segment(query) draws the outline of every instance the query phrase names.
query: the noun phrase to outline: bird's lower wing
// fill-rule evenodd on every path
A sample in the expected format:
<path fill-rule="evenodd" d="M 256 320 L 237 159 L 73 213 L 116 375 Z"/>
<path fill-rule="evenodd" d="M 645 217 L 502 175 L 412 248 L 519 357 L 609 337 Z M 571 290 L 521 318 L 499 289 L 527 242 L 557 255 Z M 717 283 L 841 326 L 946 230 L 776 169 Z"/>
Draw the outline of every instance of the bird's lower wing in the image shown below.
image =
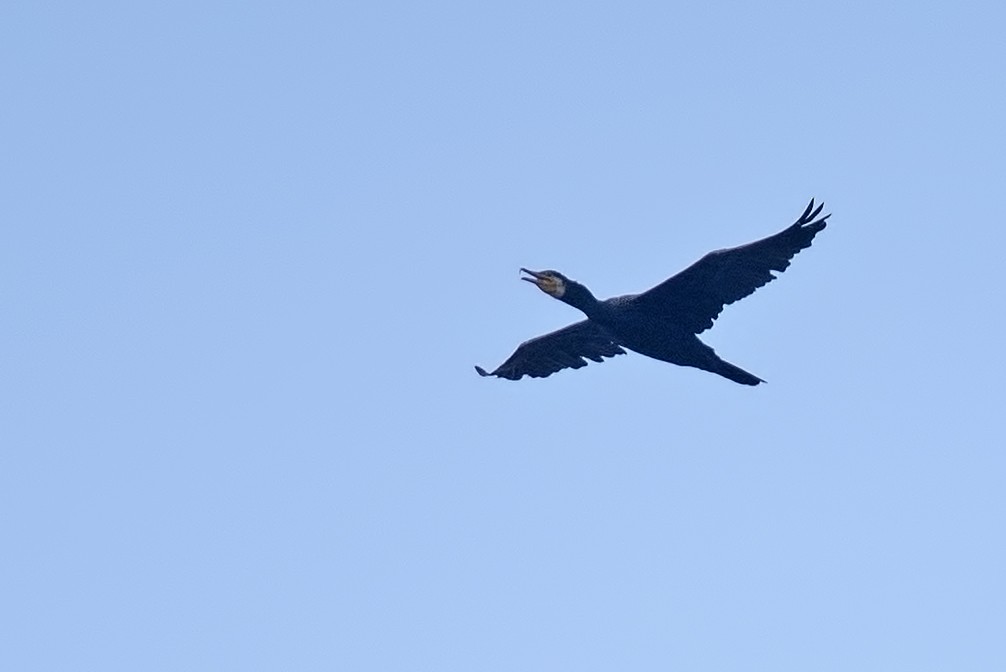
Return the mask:
<path fill-rule="evenodd" d="M 476 365 L 476 371 L 483 376 L 494 376 L 517 381 L 525 375 L 532 377 L 546 377 L 565 368 L 577 369 L 587 365 L 587 359 L 601 363 L 605 357 L 612 357 L 626 353 L 606 331 L 589 320 L 584 320 L 545 335 L 531 339 L 521 344 L 511 356 L 494 371 L 488 372 Z"/>
<path fill-rule="evenodd" d="M 801 217 L 788 228 L 772 236 L 743 246 L 711 252 L 687 269 L 633 299 L 640 308 L 650 313 L 664 316 L 697 334 L 711 327 L 724 306 L 744 298 L 775 278 L 773 271 L 782 272 L 788 267 L 792 258 L 801 250 L 810 246 L 815 235 L 825 227 L 828 215 L 818 218 L 824 204 L 814 207 L 813 198 Z"/>

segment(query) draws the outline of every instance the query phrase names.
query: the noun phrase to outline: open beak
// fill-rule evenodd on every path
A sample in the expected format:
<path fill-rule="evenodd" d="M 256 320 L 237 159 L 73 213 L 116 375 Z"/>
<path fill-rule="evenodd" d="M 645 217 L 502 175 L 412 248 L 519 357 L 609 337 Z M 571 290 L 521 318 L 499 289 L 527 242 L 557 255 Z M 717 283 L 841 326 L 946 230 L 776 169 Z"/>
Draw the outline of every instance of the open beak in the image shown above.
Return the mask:
<path fill-rule="evenodd" d="M 526 273 L 533 277 L 521 277 L 522 280 L 530 282 L 540 286 L 539 281 L 543 277 L 543 274 L 524 268 L 520 268 L 520 272 Z"/>

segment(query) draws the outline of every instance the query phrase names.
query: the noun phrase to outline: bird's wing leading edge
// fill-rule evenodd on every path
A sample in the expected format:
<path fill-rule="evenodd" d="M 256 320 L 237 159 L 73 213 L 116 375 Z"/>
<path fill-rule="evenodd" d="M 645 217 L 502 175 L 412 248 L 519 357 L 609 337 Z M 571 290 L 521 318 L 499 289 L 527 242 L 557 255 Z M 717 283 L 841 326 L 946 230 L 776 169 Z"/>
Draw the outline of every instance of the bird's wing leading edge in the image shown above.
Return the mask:
<path fill-rule="evenodd" d="M 711 327 L 724 306 L 744 298 L 777 277 L 771 271 L 782 272 L 788 267 L 792 258 L 801 250 L 810 246 L 815 235 L 824 228 L 829 215 L 818 218 L 824 204 L 815 207 L 813 198 L 804 212 L 794 224 L 779 233 L 746 245 L 711 252 L 680 273 L 636 297 L 641 308 L 666 316 L 695 333 L 699 333 Z"/>
<path fill-rule="evenodd" d="M 601 363 L 606 358 L 626 353 L 604 330 L 589 320 L 583 320 L 553 332 L 529 340 L 521 344 L 509 358 L 494 371 L 488 372 L 478 366 L 474 367 L 481 376 L 494 376 L 518 381 L 524 374 L 533 377 L 546 377 L 565 368 L 577 369 L 587 365 L 586 359 Z"/>

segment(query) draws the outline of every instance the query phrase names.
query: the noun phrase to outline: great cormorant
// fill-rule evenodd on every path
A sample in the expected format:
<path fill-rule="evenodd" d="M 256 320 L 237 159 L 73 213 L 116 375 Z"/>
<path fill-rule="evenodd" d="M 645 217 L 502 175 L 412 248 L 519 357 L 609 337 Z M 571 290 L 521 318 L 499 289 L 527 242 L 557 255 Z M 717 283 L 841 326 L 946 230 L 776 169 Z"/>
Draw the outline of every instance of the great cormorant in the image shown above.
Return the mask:
<path fill-rule="evenodd" d="M 520 279 L 534 283 L 545 293 L 582 311 L 587 319 L 522 343 L 508 359 L 491 373 L 476 365 L 479 375 L 517 380 L 524 376 L 545 377 L 565 368 L 580 368 L 587 365 L 587 359 L 601 363 L 604 358 L 624 354 L 626 349 L 663 361 L 713 372 L 741 384 L 756 385 L 765 381 L 719 358 L 712 348 L 700 341 L 697 334 L 709 329 L 724 307 L 747 296 L 776 277 L 771 271 L 783 272 L 799 251 L 810 246 L 815 235 L 824 228 L 829 215 L 817 218 L 824 204 L 814 207 L 814 199 L 795 223 L 777 234 L 743 246 L 711 252 L 683 271 L 643 293 L 615 297 L 600 301 L 583 285 L 553 270 L 537 272 L 521 268 L 529 276 Z"/>

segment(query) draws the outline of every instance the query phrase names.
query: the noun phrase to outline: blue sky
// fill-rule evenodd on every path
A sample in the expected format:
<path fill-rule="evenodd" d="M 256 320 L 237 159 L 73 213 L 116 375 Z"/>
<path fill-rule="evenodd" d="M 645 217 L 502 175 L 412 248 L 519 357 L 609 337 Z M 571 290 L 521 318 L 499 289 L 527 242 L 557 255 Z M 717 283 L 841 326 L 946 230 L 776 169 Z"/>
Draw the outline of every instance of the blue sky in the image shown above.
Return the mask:
<path fill-rule="evenodd" d="M 2 86 L 0 329 L 0 665 L 11 670 L 612 670 L 997 670 L 1006 667 L 1006 493 L 1003 423 L 1002 188 L 1006 175 L 1004 11 L 999 3 L 265 3 L 12 3 L 0 10 L 0 82 Z M 644 290 L 711 250 L 752 241 L 792 223 L 812 196 L 825 201 L 832 223 L 779 280 L 726 311 L 705 338 L 722 356 L 770 382 L 756 389 L 634 355 L 519 384 L 478 378 L 471 365 L 496 366 L 523 340 L 578 320 L 576 312 L 518 281 L 517 268 L 557 268 L 604 296 Z"/>

